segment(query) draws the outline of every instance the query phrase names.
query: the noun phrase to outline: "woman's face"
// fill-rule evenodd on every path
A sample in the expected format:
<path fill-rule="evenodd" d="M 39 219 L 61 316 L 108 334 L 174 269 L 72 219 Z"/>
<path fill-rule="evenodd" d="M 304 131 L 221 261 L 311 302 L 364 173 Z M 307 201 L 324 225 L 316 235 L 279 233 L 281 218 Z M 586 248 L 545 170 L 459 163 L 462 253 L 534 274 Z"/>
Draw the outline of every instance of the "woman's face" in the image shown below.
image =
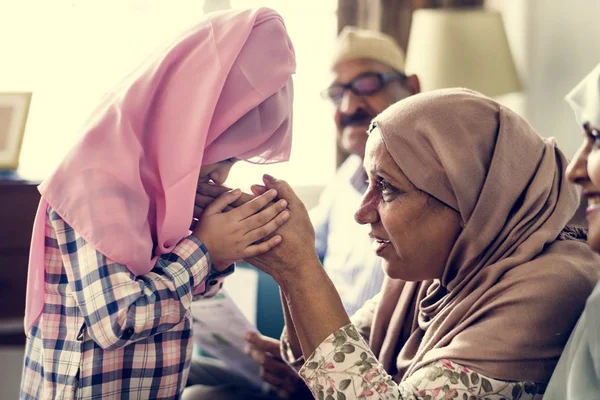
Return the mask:
<path fill-rule="evenodd" d="M 235 158 L 232 158 L 218 162 L 201 166 L 198 183 L 206 183 L 210 181 L 220 185 L 224 184 L 228 176 L 231 169 L 235 163 L 240 160 Z"/>
<path fill-rule="evenodd" d="M 582 144 L 575 156 L 567 168 L 567 177 L 573 183 L 582 186 L 582 195 L 587 198 L 588 204 L 586 215 L 588 222 L 588 243 L 595 251 L 600 251 L 600 133 L 597 127 L 587 124 L 584 128 L 584 139 Z"/>
<path fill-rule="evenodd" d="M 378 256 L 382 258 L 385 273 L 392 278 L 410 281 L 418 281 L 442 278 L 447 258 L 461 230 L 461 219 L 459 213 L 414 186 L 396 164 L 385 146 L 378 129 L 373 129 L 367 142 L 364 164 L 369 180 L 369 185 L 355 218 L 358 223 L 371 225 L 371 236 L 374 240 L 373 246 Z"/>

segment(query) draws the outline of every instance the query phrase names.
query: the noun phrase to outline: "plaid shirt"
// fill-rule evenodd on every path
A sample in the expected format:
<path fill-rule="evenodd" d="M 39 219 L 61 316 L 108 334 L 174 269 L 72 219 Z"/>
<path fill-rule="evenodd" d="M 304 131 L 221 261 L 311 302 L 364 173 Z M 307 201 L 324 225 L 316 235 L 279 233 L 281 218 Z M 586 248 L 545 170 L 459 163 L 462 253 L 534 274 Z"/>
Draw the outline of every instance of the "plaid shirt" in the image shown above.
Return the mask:
<path fill-rule="evenodd" d="M 142 276 L 136 276 L 123 265 L 113 262 L 97 251 L 79 235 L 55 212 L 49 209 L 46 228 L 45 251 L 45 305 L 41 315 L 28 333 L 20 399 L 90 399 L 95 398 L 150 399 L 178 399 L 186 383 L 192 352 L 190 307 L 193 298 L 214 295 L 221 286 L 221 280 L 233 270 L 233 265 L 222 274 L 212 270 L 209 255 L 201 242 L 191 236 L 182 240 L 172 252 L 159 258 L 151 272 Z"/>

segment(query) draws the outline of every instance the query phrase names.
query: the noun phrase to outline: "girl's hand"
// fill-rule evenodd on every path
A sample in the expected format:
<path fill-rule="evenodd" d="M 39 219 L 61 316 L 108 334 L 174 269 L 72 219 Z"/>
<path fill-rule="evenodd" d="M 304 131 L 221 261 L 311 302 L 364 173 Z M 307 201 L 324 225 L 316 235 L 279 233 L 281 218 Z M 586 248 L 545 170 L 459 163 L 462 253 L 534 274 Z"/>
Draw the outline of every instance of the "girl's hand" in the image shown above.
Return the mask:
<path fill-rule="evenodd" d="M 225 211 L 226 207 L 233 204 L 240 199 L 242 192 L 237 189 L 222 194 L 204 210 L 195 227 L 192 234 L 204 243 L 209 252 L 214 267 L 220 270 L 224 269 L 233 262 L 249 257 L 253 257 L 265 253 L 281 243 L 282 239 L 280 235 L 276 235 L 260 243 L 255 243 L 265 238 L 286 222 L 289 217 L 289 211 L 286 210 L 287 200 L 280 200 L 275 203 L 270 204 L 277 196 L 276 190 L 271 190 L 230 211 Z"/>
<path fill-rule="evenodd" d="M 210 204 L 217 198 L 223 194 L 231 190 L 230 188 L 212 183 L 198 183 L 196 191 L 194 209 L 194 218 L 199 219 L 206 208 Z M 255 198 L 255 195 L 247 194 L 242 192 L 240 197 L 225 208 L 224 211 L 229 211 L 232 209 L 240 206 Z"/>

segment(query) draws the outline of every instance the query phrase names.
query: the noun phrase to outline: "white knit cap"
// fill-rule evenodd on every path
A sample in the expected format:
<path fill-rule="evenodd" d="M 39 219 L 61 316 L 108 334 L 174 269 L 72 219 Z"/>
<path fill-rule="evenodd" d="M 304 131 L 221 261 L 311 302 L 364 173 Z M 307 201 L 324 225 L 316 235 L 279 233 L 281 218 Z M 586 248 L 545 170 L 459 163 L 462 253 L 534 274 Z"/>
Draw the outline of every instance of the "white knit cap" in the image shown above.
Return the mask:
<path fill-rule="evenodd" d="M 578 122 L 582 125 L 589 123 L 600 129 L 600 63 L 575 87 L 565 98 L 572 108 L 575 113 Z"/>
<path fill-rule="evenodd" d="M 341 62 L 358 59 L 371 59 L 382 63 L 392 68 L 397 71 L 404 72 L 405 64 L 405 57 L 404 52 L 393 38 L 386 34 L 376 31 L 363 29 L 350 26 L 345 26 L 338 36 L 335 46 L 331 67 L 334 67 Z"/>

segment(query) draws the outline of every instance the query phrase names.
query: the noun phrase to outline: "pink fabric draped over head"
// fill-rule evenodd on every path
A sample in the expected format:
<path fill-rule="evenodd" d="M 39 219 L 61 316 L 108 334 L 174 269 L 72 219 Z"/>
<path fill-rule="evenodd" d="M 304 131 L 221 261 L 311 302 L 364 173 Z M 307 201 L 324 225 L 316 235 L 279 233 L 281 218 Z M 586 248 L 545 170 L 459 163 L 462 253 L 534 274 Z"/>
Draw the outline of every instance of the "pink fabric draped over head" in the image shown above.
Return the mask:
<path fill-rule="evenodd" d="M 150 272 L 158 255 L 170 252 L 179 241 L 189 235 L 196 187 L 201 166 L 234 157 L 256 163 L 286 162 L 291 150 L 292 105 L 293 90 L 291 76 L 295 71 L 295 55 L 281 17 L 271 9 L 262 9 L 222 12 L 212 14 L 157 53 L 110 94 L 95 111 L 85 127 L 83 138 L 70 152 L 57 169 L 40 187 L 42 198 L 34 227 L 30 259 L 25 327 L 27 331 L 43 309 L 44 261 L 44 232 L 47 204 L 99 251 L 112 260 L 125 265 L 138 276 Z"/>
<path fill-rule="evenodd" d="M 374 312 L 370 332 L 370 345 L 389 372 L 399 381 L 433 361 L 449 359 L 490 377 L 506 380 L 547 382 L 570 334 L 599 275 L 600 259 L 580 240 L 568 240 L 564 228 L 577 208 L 578 196 L 575 187 L 567 182 L 564 170 L 568 162 L 552 140 L 544 140 L 518 115 L 480 94 L 464 89 L 447 89 L 413 96 L 390 107 L 375 119 L 377 126 L 370 134 L 381 134 L 387 149 L 399 167 L 415 186 L 459 212 L 465 225 L 450 254 L 441 280 L 412 282 L 387 279 Z"/>

